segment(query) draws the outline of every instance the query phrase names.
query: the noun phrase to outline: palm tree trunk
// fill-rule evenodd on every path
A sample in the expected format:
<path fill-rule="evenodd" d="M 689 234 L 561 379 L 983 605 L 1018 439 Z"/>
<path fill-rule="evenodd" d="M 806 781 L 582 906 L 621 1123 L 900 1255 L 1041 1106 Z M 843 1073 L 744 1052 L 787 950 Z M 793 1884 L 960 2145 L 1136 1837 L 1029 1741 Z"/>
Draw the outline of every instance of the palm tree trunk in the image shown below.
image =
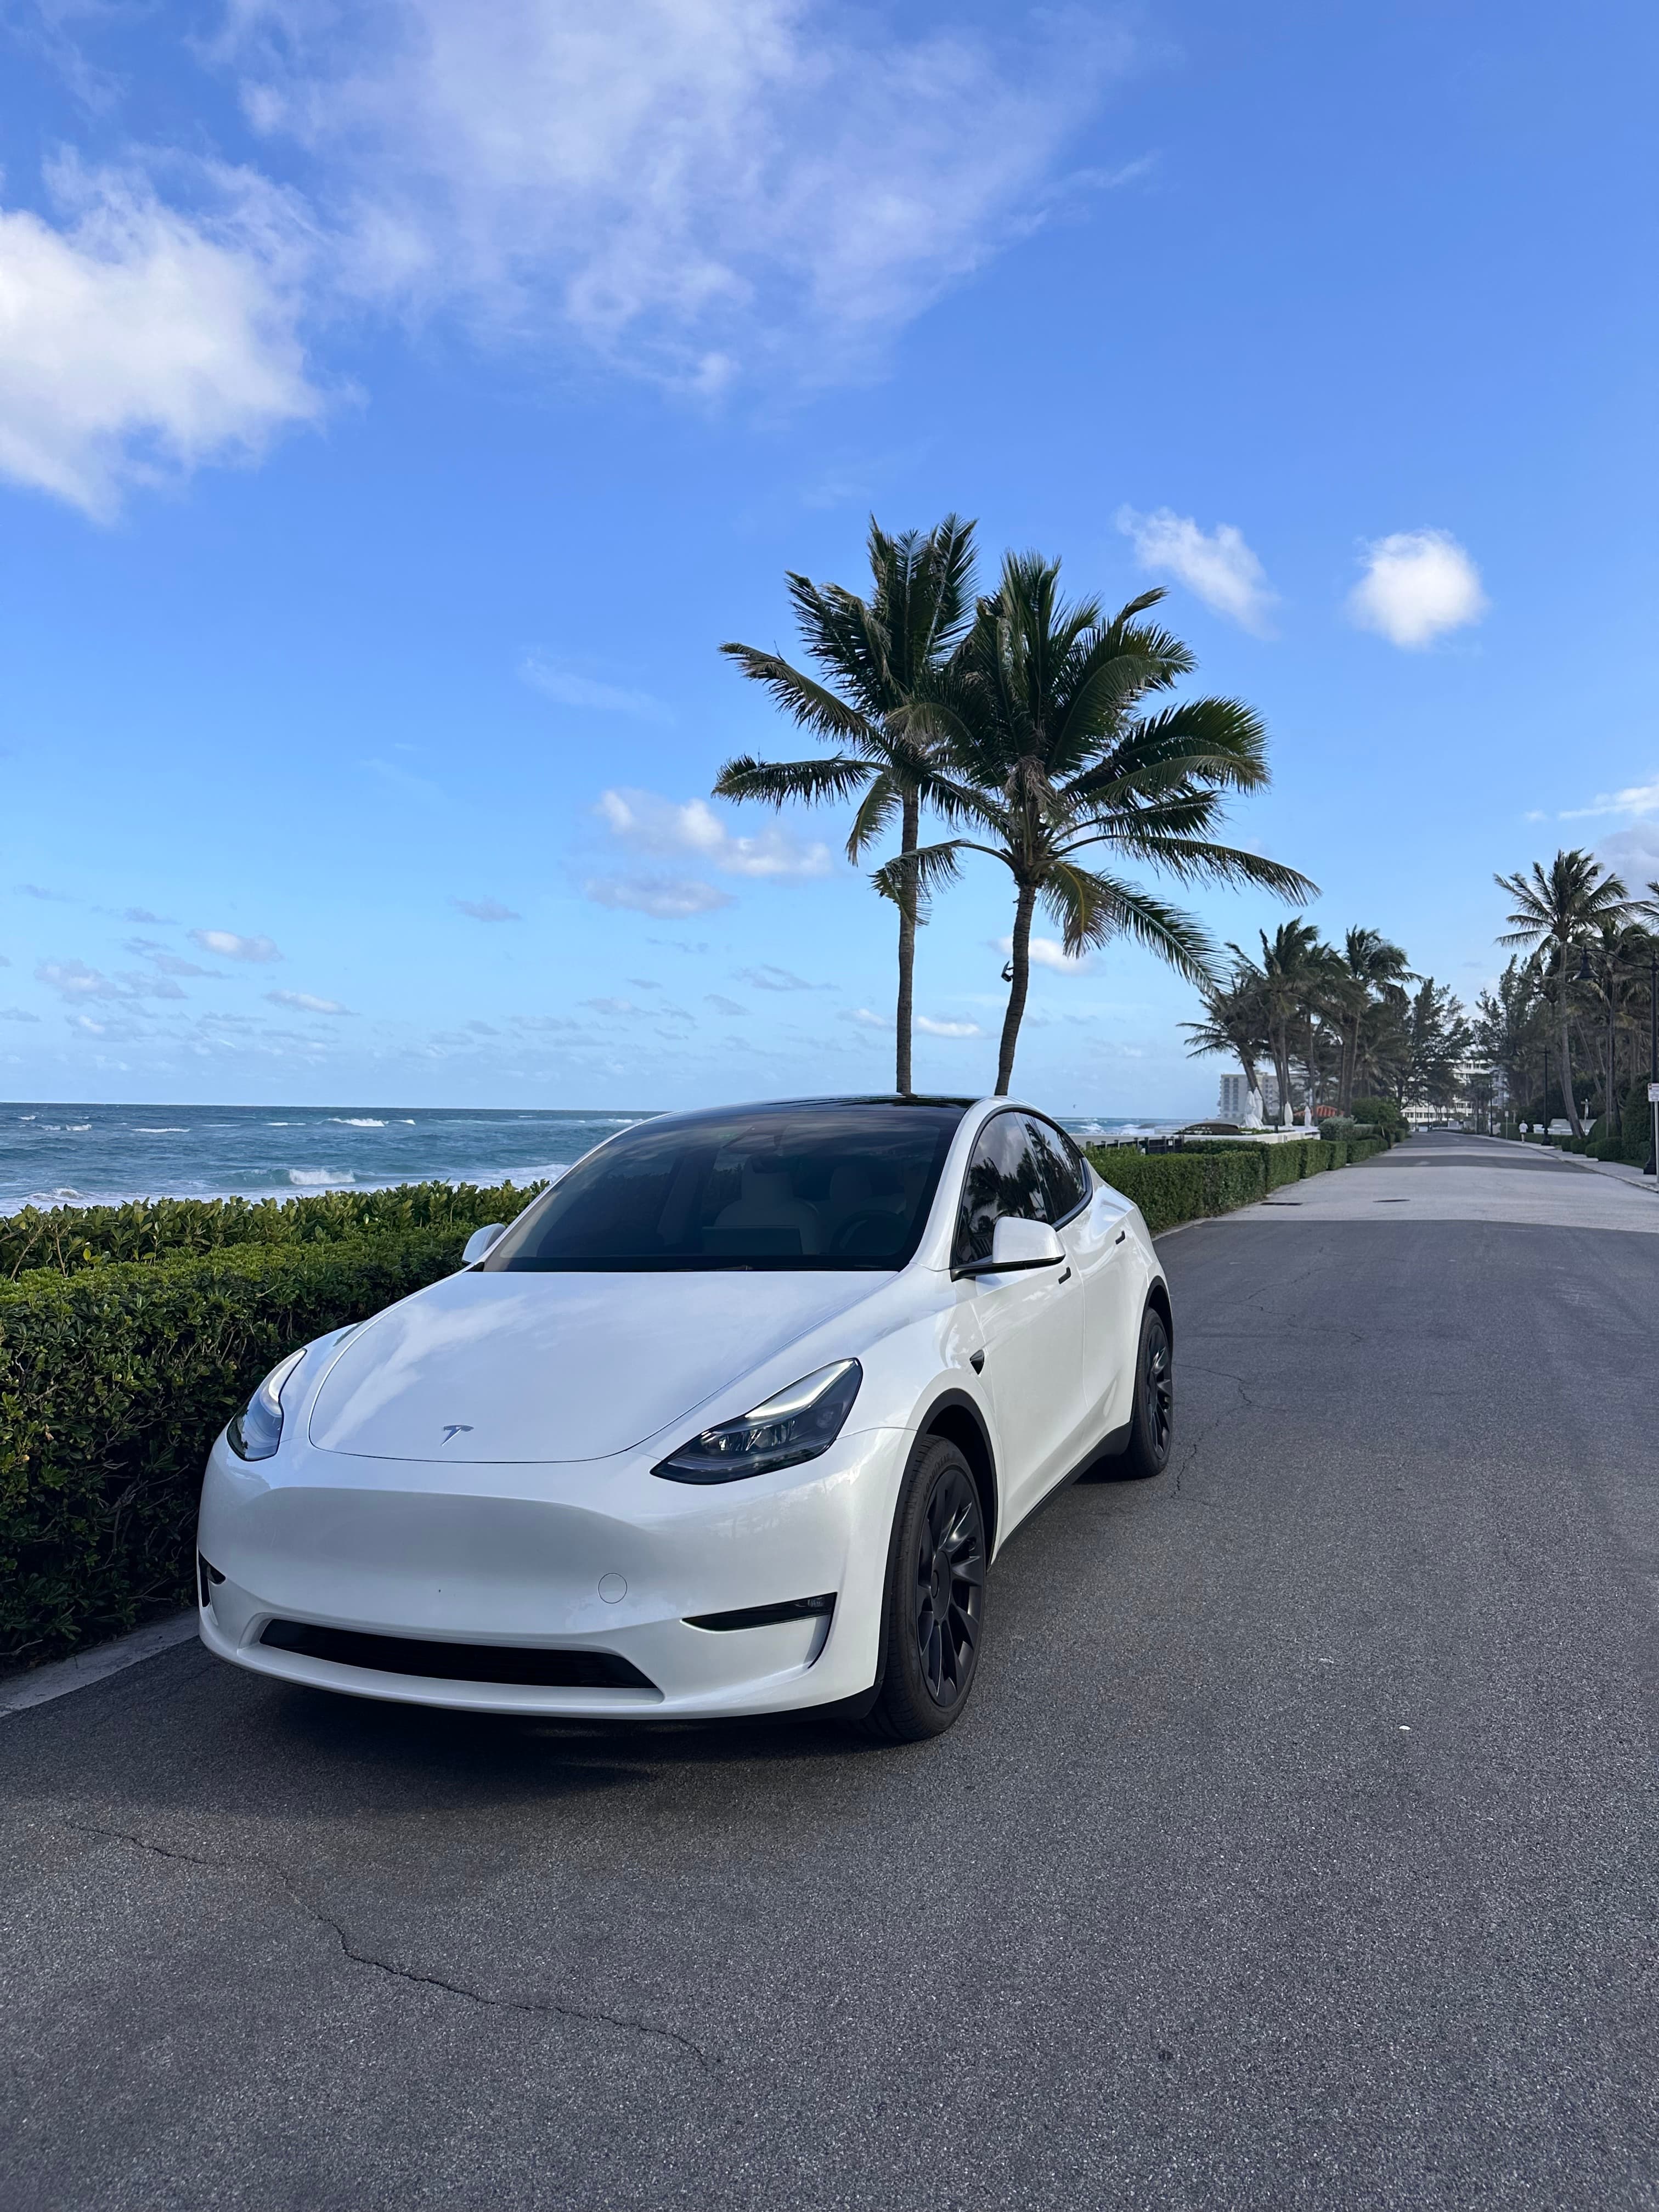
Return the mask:
<path fill-rule="evenodd" d="M 896 1020 L 896 1090 L 902 1097 L 912 1092 L 912 1042 L 914 1001 L 914 965 L 918 911 L 917 889 L 913 878 L 899 906 L 898 979 Z M 920 802 L 915 795 L 908 793 L 902 798 L 901 851 L 905 856 L 915 853 L 919 841 Z"/>
<path fill-rule="evenodd" d="M 1563 1097 L 1571 1132 L 1574 1138 L 1582 1138 L 1583 1133 L 1573 1097 L 1571 1060 L 1570 1020 L 1563 991 L 1560 1009 L 1560 1072 Z"/>
<path fill-rule="evenodd" d="M 1012 944 L 1012 976 L 1009 1000 L 1001 1036 L 995 1096 L 1006 1096 L 1010 1089 L 1018 1032 L 1027 998 L 1029 981 L 1029 945 L 1036 899 L 1036 890 L 1021 885 L 1018 894 Z"/>

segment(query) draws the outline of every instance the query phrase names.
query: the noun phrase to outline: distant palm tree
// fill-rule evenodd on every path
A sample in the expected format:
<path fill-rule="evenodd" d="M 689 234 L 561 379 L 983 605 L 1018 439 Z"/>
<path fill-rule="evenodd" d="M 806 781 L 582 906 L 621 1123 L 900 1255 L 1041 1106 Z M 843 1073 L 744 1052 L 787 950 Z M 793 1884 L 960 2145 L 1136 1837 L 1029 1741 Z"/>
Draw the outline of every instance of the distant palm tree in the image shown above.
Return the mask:
<path fill-rule="evenodd" d="M 1205 1013 L 1201 1021 L 1180 1024 L 1190 1038 L 1188 1056 L 1196 1058 L 1229 1053 L 1237 1058 L 1250 1092 L 1260 1094 L 1257 1062 L 1269 1050 L 1265 998 L 1261 974 L 1248 962 L 1240 961 L 1228 981 L 1206 981 L 1198 986 Z"/>
<path fill-rule="evenodd" d="M 901 857 L 915 853 L 931 754 L 926 734 L 905 716 L 936 687 L 940 672 L 972 618 L 974 524 L 950 514 L 929 532 L 889 537 L 871 520 L 867 544 L 873 586 L 867 600 L 838 585 L 815 586 L 804 575 L 788 573 L 787 585 L 806 650 L 826 679 L 821 683 L 775 653 L 731 641 L 720 647 L 804 729 L 840 745 L 838 752 L 790 763 L 762 763 L 744 755 L 725 763 L 714 787 L 716 796 L 783 804 L 841 799 L 864 793 L 847 842 L 848 858 L 857 861 L 897 812 Z M 896 1017 L 896 1087 L 902 1095 L 912 1090 L 915 936 L 925 904 L 913 872 L 892 886 L 877 881 L 899 909 L 898 981 Z"/>
<path fill-rule="evenodd" d="M 1281 864 L 1212 841 L 1228 793 L 1259 789 L 1269 781 L 1261 720 L 1238 701 L 1208 696 L 1143 711 L 1195 665 L 1188 649 L 1171 634 L 1139 619 L 1165 594 L 1151 590 L 1109 618 L 1094 599 L 1068 606 L 1058 596 L 1059 564 L 1030 554 L 1006 556 L 999 591 L 980 601 L 973 628 L 952 660 L 942 695 L 912 709 L 905 726 L 926 730 L 945 757 L 926 784 L 927 801 L 950 821 L 981 834 L 948 839 L 886 864 L 875 880 L 892 896 L 913 879 L 922 895 L 957 873 L 963 853 L 986 854 L 1009 869 L 1015 891 L 1009 999 L 1000 1044 L 996 1093 L 1007 1094 L 1029 988 L 1030 927 L 1039 902 L 1060 927 L 1064 948 L 1073 955 L 1127 933 L 1194 982 L 1210 982 L 1213 948 L 1199 923 L 1117 874 L 1090 870 L 1081 856 L 1103 845 L 1117 859 L 1148 864 L 1182 880 L 1255 884 L 1300 902 L 1315 891 L 1309 879 Z"/>
<path fill-rule="evenodd" d="M 1341 1112 L 1348 1113 L 1354 1094 L 1361 1027 L 1373 997 L 1385 984 L 1401 981 L 1410 975 L 1406 953 L 1370 928 L 1349 928 L 1343 946 L 1334 952 L 1330 977 L 1331 992 L 1337 1011 L 1341 1039 L 1339 1099 Z"/>
<path fill-rule="evenodd" d="M 1624 883 L 1582 849 L 1559 850 L 1547 872 L 1534 860 L 1529 874 L 1495 875 L 1495 883 L 1516 902 L 1507 918 L 1514 927 L 1497 939 L 1500 945 L 1534 946 L 1543 954 L 1546 971 L 1553 986 L 1559 1032 L 1560 1079 L 1568 1121 L 1573 1136 L 1582 1138 L 1583 1130 L 1573 1095 L 1571 1056 L 1568 955 L 1588 946 L 1606 923 L 1622 923 L 1632 909 Z"/>
<path fill-rule="evenodd" d="M 1272 939 L 1260 932 L 1262 957 L 1259 966 L 1235 944 L 1229 946 L 1241 971 L 1248 971 L 1259 992 L 1267 1044 L 1277 1073 L 1280 1123 L 1288 1126 L 1293 1118 L 1291 1091 L 1291 1050 L 1296 1023 L 1299 1016 L 1311 1024 L 1311 1010 L 1328 978 L 1331 955 L 1310 924 L 1293 920 L 1279 925 Z M 1308 1054 L 1310 1086 L 1314 1079 L 1311 1043 Z"/>

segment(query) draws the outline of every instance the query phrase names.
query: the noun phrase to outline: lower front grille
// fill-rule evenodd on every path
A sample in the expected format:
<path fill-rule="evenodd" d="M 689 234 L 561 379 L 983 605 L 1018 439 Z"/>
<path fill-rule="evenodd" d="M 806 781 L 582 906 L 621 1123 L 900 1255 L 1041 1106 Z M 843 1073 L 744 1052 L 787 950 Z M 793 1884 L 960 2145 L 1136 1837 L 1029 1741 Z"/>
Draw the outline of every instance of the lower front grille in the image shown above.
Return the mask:
<path fill-rule="evenodd" d="M 512 1647 L 395 1638 L 278 1620 L 268 1623 L 260 1639 L 263 1645 L 341 1665 L 425 1679 L 521 1686 L 656 1690 L 656 1685 L 620 1655 L 588 1650 Z"/>

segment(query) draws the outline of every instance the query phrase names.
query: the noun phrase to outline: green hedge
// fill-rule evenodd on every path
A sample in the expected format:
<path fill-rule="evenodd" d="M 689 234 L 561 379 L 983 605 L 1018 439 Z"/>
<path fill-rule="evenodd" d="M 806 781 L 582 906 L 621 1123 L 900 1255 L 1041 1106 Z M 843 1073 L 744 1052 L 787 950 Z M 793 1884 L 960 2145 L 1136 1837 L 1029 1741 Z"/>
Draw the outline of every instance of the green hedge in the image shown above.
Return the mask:
<path fill-rule="evenodd" d="M 191 1601 L 195 1516 L 204 1463 L 215 1435 L 271 1364 L 300 1343 L 368 1315 L 456 1268 L 465 1231 L 453 1225 L 374 1236 L 247 1245 L 147 1263 L 110 1263 L 65 1275 L 39 1269 L 0 1289 L 0 1669 L 37 1662 L 93 1644 Z"/>
<path fill-rule="evenodd" d="M 406 1234 L 431 1229 L 470 1231 L 494 1221 L 510 1221 L 545 1184 L 482 1186 L 429 1182 L 370 1191 L 342 1191 L 279 1200 L 162 1199 L 106 1206 L 32 1208 L 0 1219 L 0 1275 L 10 1278 L 41 1267 L 65 1274 L 86 1267 L 205 1252 L 234 1246 L 307 1244 L 378 1233 Z"/>
<path fill-rule="evenodd" d="M 1087 1154 L 1103 1176 L 1138 1206 L 1154 1236 L 1188 1221 L 1216 1215 L 1256 1200 L 1304 1177 L 1365 1160 L 1388 1149 L 1384 1139 L 1375 1137 L 1359 1139 L 1257 1145 L 1215 1141 L 1159 1154 L 1143 1154 L 1133 1146 L 1091 1146 Z"/>

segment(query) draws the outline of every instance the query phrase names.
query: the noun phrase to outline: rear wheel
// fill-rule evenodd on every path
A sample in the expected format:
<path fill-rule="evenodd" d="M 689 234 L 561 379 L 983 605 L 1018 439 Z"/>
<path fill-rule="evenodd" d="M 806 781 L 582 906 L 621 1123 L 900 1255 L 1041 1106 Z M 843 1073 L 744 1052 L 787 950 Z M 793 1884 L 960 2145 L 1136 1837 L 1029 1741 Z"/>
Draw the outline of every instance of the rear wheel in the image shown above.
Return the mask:
<path fill-rule="evenodd" d="M 1135 1477 L 1152 1477 L 1162 1474 L 1168 1464 L 1171 1446 L 1173 1409 L 1172 1351 L 1168 1327 L 1157 1308 L 1149 1305 L 1143 1316 L 1138 1346 L 1130 1439 L 1124 1453 L 1125 1473 Z"/>
<path fill-rule="evenodd" d="M 888 1741 L 919 1741 L 939 1734 L 951 1725 L 967 1703 L 975 1673 L 984 1622 L 986 1551 L 983 1513 L 973 1475 L 957 1448 L 942 1438 L 927 1443 L 914 1461 L 901 1494 L 885 1602 L 885 1668 L 880 1691 L 866 1725 Z"/>

